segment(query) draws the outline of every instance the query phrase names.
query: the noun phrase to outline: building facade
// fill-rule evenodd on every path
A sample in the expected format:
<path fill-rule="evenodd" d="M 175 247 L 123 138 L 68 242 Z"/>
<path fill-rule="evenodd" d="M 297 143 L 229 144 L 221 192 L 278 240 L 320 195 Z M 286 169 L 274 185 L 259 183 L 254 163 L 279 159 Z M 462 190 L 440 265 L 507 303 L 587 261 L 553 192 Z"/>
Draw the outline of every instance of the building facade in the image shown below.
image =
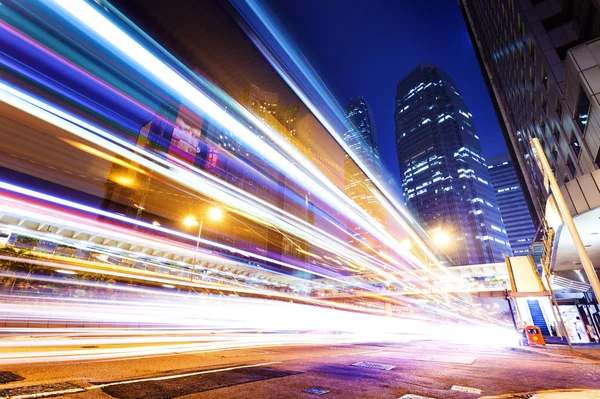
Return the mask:
<path fill-rule="evenodd" d="M 589 277 L 582 269 L 580 258 L 556 208 L 556 203 L 536 163 L 529 138 L 538 138 L 561 189 L 564 198 L 588 255 L 597 272 L 600 265 L 600 232 L 597 227 L 600 213 L 600 111 L 598 94 L 600 90 L 600 4 L 595 0 L 546 1 L 534 0 L 500 0 L 492 2 L 481 0 L 460 0 L 459 3 L 512 159 L 515 165 L 535 223 L 541 220 L 556 233 L 550 267 L 553 273 L 553 283 L 565 320 L 570 317 L 563 310 L 570 306 L 580 320 L 600 331 L 600 314 L 588 307 L 592 300 Z"/>
<path fill-rule="evenodd" d="M 586 42 L 600 36 L 600 15 L 593 0 L 566 1 L 499 0 L 491 3 L 484 0 L 459 0 L 465 20 L 497 113 L 510 154 L 522 182 L 527 188 L 525 193 L 535 224 L 543 219 L 548 193 L 533 158 L 528 137 L 539 137 L 559 183 L 566 182 L 597 169 L 600 161 L 600 137 L 598 133 L 586 128 L 590 105 L 590 92 L 577 82 L 566 79 L 578 68 L 577 63 L 568 68 L 568 51 Z"/>
<path fill-rule="evenodd" d="M 534 226 L 515 170 L 508 153 L 487 158 L 488 169 L 501 213 L 512 251 L 514 256 L 523 256 L 531 253 L 530 244 L 531 246 L 536 230 Z"/>
<path fill-rule="evenodd" d="M 372 111 L 364 98 L 358 97 L 350 100 L 346 108 L 347 129 L 343 136 L 344 140 L 356 154 L 360 156 L 364 164 L 380 177 L 382 166 L 378 146 L 376 129 Z M 376 188 L 369 178 L 362 172 L 346 153 L 344 162 L 345 188 L 345 193 L 371 216 L 380 223 L 385 225 L 385 211 L 379 200 L 374 196 L 373 192 Z M 358 236 L 363 240 L 367 240 L 367 236 L 357 225 L 355 229 L 355 236 L 349 241 L 354 242 Z"/>
<path fill-rule="evenodd" d="M 344 135 L 345 140 L 356 153 L 363 154 L 362 158 L 366 161 L 374 158 L 379 159 L 379 153 L 376 128 L 372 112 L 368 104 L 365 99 L 361 97 L 357 97 L 350 100 L 346 108 L 346 116 L 349 124 L 349 128 Z"/>
<path fill-rule="evenodd" d="M 433 65 L 420 65 L 400 81 L 397 86 L 395 119 L 397 150 L 404 198 L 407 206 L 433 236 L 443 234 L 449 238 L 443 249 L 456 265 L 491 263 L 503 261 L 503 254 L 510 254 L 510 248 L 479 141 L 471 115 L 451 77 Z"/>

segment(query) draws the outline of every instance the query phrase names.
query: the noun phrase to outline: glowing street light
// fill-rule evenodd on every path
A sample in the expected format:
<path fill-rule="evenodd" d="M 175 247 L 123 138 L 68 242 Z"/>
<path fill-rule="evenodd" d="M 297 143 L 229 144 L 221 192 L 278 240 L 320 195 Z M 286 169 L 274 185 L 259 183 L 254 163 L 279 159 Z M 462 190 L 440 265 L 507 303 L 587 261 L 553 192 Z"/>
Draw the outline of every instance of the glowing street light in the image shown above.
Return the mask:
<path fill-rule="evenodd" d="M 449 234 L 443 231 L 437 231 L 433 236 L 433 240 L 435 244 L 439 247 L 441 247 L 445 246 L 449 244 L 451 240 Z"/>
<path fill-rule="evenodd" d="M 191 216 L 186 216 L 183 221 L 183 224 L 187 227 L 191 227 L 195 226 L 199 224 L 196 218 L 195 217 L 190 215 Z"/>
<path fill-rule="evenodd" d="M 217 207 L 212 207 L 208 210 L 207 214 L 208 218 L 213 221 L 220 221 L 223 219 L 224 215 L 223 211 L 221 208 Z"/>
<path fill-rule="evenodd" d="M 190 227 L 199 226 L 198 230 L 197 241 L 193 259 L 192 264 L 192 270 L 190 280 L 193 281 L 193 277 L 195 269 L 195 264 L 196 260 L 203 227 L 204 217 L 202 217 L 199 222 L 194 215 L 189 215 L 184 218 L 183 223 L 186 227 Z M 205 215 L 208 219 L 212 221 L 217 222 L 222 220 L 224 216 L 223 210 L 219 207 L 214 206 L 209 208 Z"/>

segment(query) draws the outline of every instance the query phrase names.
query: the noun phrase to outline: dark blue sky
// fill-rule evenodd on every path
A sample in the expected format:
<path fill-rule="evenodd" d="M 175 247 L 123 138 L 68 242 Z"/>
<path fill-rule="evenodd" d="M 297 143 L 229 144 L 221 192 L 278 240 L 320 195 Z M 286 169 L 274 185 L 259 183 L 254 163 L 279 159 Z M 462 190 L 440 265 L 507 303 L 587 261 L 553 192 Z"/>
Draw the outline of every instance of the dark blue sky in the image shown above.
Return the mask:
<path fill-rule="evenodd" d="M 344 105 L 349 98 L 361 95 L 367 100 L 373 111 L 378 131 L 381 152 L 386 165 L 392 173 L 397 173 L 394 133 L 394 108 L 395 88 L 398 81 L 419 63 L 428 62 L 435 64 L 452 76 L 473 115 L 485 156 L 492 156 L 507 151 L 457 1 L 451 0 L 271 0 L 273 10 L 298 44 L 320 76 L 334 93 L 340 104 Z"/>

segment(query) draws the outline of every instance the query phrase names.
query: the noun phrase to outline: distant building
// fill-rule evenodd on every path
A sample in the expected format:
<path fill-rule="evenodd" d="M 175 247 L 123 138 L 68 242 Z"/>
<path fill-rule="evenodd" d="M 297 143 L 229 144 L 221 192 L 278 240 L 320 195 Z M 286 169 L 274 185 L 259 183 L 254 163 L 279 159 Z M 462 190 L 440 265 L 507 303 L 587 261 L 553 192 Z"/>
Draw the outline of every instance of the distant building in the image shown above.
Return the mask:
<path fill-rule="evenodd" d="M 369 161 L 375 158 L 379 159 L 379 153 L 377 135 L 374 119 L 372 112 L 365 99 L 360 96 L 349 101 L 346 108 L 346 116 L 348 121 L 351 126 L 344 135 L 344 139 L 348 143 L 355 153 L 360 154 L 365 161 Z"/>
<path fill-rule="evenodd" d="M 240 101 L 243 104 L 252 112 L 262 120 L 268 123 L 271 118 L 277 118 L 277 107 L 279 99 L 278 93 L 271 92 L 264 90 L 253 84 L 251 84 L 242 94 Z"/>
<path fill-rule="evenodd" d="M 342 137 L 352 150 L 370 170 L 378 176 L 381 176 L 382 166 L 378 146 L 376 129 L 372 112 L 364 98 L 358 97 L 350 100 L 346 108 L 347 130 Z M 371 216 L 381 224 L 386 225 L 385 212 L 379 200 L 374 196 L 373 192 L 376 188 L 372 182 L 347 154 L 345 154 L 344 168 L 345 172 L 345 193 Z M 356 225 L 354 229 L 355 233 L 364 239 L 370 234 L 363 234 L 362 229 Z"/>
<path fill-rule="evenodd" d="M 504 153 L 487 159 L 488 169 L 496 195 L 497 200 L 513 254 L 513 255 L 518 256 L 526 255 L 531 253 L 530 246 L 536 231 L 531 218 L 517 175 L 508 153 Z"/>
<path fill-rule="evenodd" d="M 449 241 L 442 248 L 456 265 L 491 263 L 503 261 L 503 255 L 511 252 L 486 165 L 470 112 L 451 78 L 434 65 L 420 65 L 400 81 L 397 85 L 395 118 L 397 150 L 404 198 L 407 206 L 434 238 L 442 236 Z"/>

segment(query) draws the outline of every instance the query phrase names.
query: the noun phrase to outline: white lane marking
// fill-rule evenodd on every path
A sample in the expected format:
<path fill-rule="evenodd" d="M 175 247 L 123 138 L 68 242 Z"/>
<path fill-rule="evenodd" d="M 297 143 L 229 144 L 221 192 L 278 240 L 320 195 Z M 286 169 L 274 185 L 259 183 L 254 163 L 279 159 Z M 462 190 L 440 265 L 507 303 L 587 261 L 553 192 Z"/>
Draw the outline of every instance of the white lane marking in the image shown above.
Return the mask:
<path fill-rule="evenodd" d="M 122 381 L 103 384 L 80 388 L 76 388 L 58 391 L 41 392 L 33 394 L 19 395 L 9 397 L 6 399 L 30 399 L 73 393 L 77 393 L 99 389 L 110 386 L 131 384 L 140 382 L 153 381 L 158 381 L 181 378 L 205 374 L 217 373 L 239 369 L 258 367 L 282 363 L 280 362 L 266 362 L 257 364 L 237 366 L 219 369 L 207 370 L 196 372 L 165 376 Z"/>
<path fill-rule="evenodd" d="M 72 388 L 74 389 L 69 389 L 57 391 L 52 391 L 32 394 L 18 395 L 5 398 L 7 399 L 22 399 L 39 398 L 49 396 L 60 395 L 74 393 L 80 393 L 86 390 L 83 388 Z"/>
<path fill-rule="evenodd" d="M 481 394 L 481 389 L 474 388 L 461 386 L 455 385 L 453 385 L 451 389 L 452 390 L 463 392 L 471 393 L 476 394 Z"/>
<path fill-rule="evenodd" d="M 267 362 L 258 364 L 237 366 L 226 368 L 210 370 L 206 370 L 197 372 L 188 373 L 176 375 L 172 375 L 160 377 L 154 377 L 134 380 L 130 380 L 110 383 L 90 386 L 91 387 L 86 387 L 86 390 L 98 389 L 110 386 L 119 385 L 129 384 L 141 382 L 152 381 L 157 381 L 173 379 L 182 378 L 191 376 L 229 371 L 238 369 L 258 367 L 263 366 L 282 363 L 280 362 Z"/>

